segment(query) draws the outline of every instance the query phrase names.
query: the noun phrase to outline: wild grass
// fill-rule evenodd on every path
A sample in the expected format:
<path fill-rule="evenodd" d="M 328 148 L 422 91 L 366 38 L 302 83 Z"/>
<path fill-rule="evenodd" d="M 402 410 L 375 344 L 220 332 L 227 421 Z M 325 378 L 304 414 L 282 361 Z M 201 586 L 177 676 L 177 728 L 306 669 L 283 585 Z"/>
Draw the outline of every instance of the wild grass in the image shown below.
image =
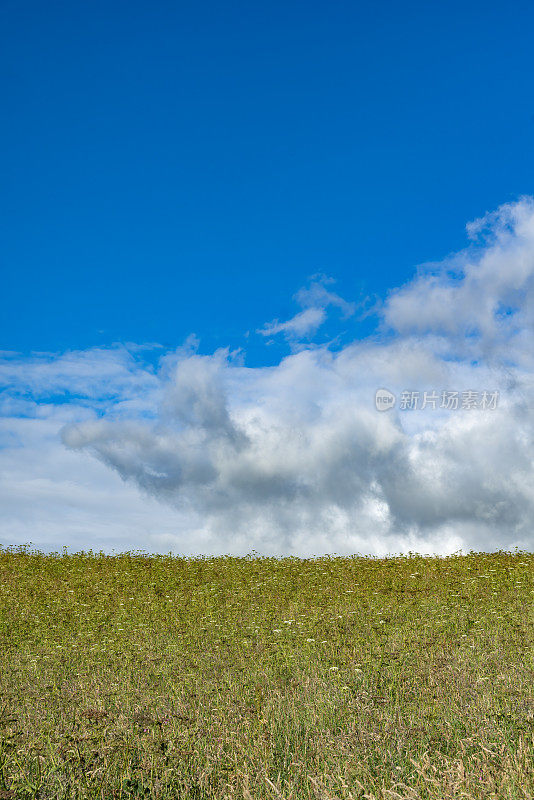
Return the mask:
<path fill-rule="evenodd" d="M 279 559 L 254 557 L 184 558 L 130 553 L 114 557 L 90 553 L 45 555 L 23 548 L 0 549 L 0 798 L 175 798 L 243 800 L 357 799 L 534 798 L 534 555 L 522 552 L 428 557 Z"/>

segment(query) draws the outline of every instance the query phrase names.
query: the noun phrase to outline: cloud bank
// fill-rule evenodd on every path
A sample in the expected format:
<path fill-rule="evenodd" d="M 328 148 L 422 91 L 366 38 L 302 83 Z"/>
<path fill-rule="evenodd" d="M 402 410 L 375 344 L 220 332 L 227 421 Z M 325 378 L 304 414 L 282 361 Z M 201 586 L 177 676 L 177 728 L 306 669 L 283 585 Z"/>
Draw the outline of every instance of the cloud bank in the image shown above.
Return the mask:
<path fill-rule="evenodd" d="M 144 549 L 157 552 L 315 555 L 326 553 L 449 553 L 460 550 L 533 549 L 534 489 L 533 395 L 534 311 L 534 199 L 524 198 L 468 225 L 469 247 L 441 263 L 425 265 L 410 283 L 391 291 L 380 310 L 376 334 L 336 349 L 309 340 L 333 308 L 352 319 L 356 307 L 327 289 L 327 279 L 315 279 L 295 297 L 302 310 L 284 324 L 276 320 L 258 331 L 264 335 L 284 335 L 292 349 L 275 367 L 246 367 L 241 354 L 224 349 L 202 355 L 193 339 L 174 352 L 163 353 L 154 367 L 142 349 L 126 345 L 57 355 L 3 356 L 0 374 L 4 384 L 0 461 L 6 516 L 2 543 L 24 541 L 69 544 L 76 549 Z M 375 410 L 375 391 L 383 386 L 395 393 L 451 390 L 500 393 L 495 409 L 442 408 Z"/>

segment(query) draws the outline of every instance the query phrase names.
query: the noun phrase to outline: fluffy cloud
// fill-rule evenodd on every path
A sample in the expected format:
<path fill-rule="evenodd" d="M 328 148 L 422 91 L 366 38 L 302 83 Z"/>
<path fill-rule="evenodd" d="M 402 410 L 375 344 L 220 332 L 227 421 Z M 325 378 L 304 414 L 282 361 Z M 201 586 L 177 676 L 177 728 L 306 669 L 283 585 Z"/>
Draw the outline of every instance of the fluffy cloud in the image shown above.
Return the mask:
<path fill-rule="evenodd" d="M 378 335 L 353 343 L 333 353 L 326 345 L 294 348 L 276 367 L 248 368 L 226 349 L 202 356 L 193 342 L 160 358 L 156 369 L 132 346 L 23 359 L 7 356 L 3 367 L 9 389 L 5 399 L 0 466 L 7 480 L 7 529 L 13 541 L 50 541 L 53 519 L 57 522 L 56 540 L 90 548 L 96 540 L 106 549 L 142 549 L 188 553 L 249 553 L 312 555 L 330 552 L 392 553 L 403 552 L 448 553 L 461 549 L 533 548 L 533 348 L 534 202 L 528 198 L 504 207 L 467 227 L 473 242 L 468 249 L 439 265 L 427 266 L 410 284 L 391 292 L 384 305 Z M 497 409 L 436 409 L 376 411 L 374 403 L 375 389 L 385 386 L 398 395 L 404 390 L 500 391 Z M 304 310 L 279 330 L 295 338 L 306 336 L 329 305 L 337 306 L 347 317 L 355 308 L 326 289 L 325 280 L 315 280 L 296 297 Z M 31 522 L 37 532 L 35 538 L 26 533 Z M 294 321 L 312 311 L 302 324 Z"/>
<path fill-rule="evenodd" d="M 442 337 L 455 355 L 484 359 L 498 364 L 509 362 L 529 369 L 533 367 L 532 335 L 534 320 L 534 198 L 525 198 L 517 203 L 503 205 L 497 211 L 469 224 L 467 230 L 473 242 L 472 247 L 440 264 L 399 290 L 392 291 L 385 308 L 384 319 L 399 335 L 434 336 Z"/>

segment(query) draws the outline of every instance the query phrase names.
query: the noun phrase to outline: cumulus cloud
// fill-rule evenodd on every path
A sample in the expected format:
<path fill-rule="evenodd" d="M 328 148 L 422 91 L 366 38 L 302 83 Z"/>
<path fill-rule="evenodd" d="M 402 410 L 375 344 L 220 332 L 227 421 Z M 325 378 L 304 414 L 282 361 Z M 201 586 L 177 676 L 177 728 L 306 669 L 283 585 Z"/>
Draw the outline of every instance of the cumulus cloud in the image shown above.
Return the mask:
<path fill-rule="evenodd" d="M 70 486 L 70 510 L 85 509 L 92 485 L 109 522 L 109 542 L 117 526 L 110 496 L 124 515 L 121 533 L 134 514 L 133 529 L 152 551 L 286 554 L 436 552 L 533 546 L 534 468 L 533 344 L 534 202 L 528 198 L 504 206 L 467 227 L 473 241 L 466 250 L 438 265 L 425 266 L 409 284 L 391 292 L 384 305 L 380 325 L 389 334 L 355 341 L 335 352 L 323 344 L 291 351 L 276 367 L 248 368 L 228 349 L 201 356 L 196 342 L 160 358 L 156 369 L 143 360 L 143 351 L 123 348 L 25 360 L 10 356 L 5 359 L 10 389 L 4 407 L 4 451 L 16 457 L 16 470 L 0 463 L 11 482 L 8 496 L 23 499 L 57 491 L 56 509 L 64 509 Z M 402 391 L 499 391 L 496 409 L 434 409 L 377 411 L 373 400 L 378 387 L 386 387 L 400 397 Z M 304 314 L 336 306 L 346 316 L 355 308 L 329 291 L 325 280 L 316 280 L 296 295 Z M 77 396 L 60 406 L 45 399 L 46 392 L 76 385 Z M 279 329 L 285 334 L 304 335 L 321 316 L 310 316 L 308 322 Z M 33 453 L 47 453 L 44 470 L 29 468 Z M 106 380 L 95 380 L 96 363 L 105 365 Z M 59 430 L 64 448 L 56 443 Z"/>
<path fill-rule="evenodd" d="M 472 247 L 434 267 L 430 272 L 421 274 L 406 286 L 391 293 L 385 308 L 384 320 L 398 335 L 440 336 L 456 355 L 485 359 L 498 363 L 509 362 L 533 369 L 532 334 L 534 319 L 534 198 L 525 198 L 518 202 L 505 205 L 468 225 L 467 230 L 474 243 Z"/>

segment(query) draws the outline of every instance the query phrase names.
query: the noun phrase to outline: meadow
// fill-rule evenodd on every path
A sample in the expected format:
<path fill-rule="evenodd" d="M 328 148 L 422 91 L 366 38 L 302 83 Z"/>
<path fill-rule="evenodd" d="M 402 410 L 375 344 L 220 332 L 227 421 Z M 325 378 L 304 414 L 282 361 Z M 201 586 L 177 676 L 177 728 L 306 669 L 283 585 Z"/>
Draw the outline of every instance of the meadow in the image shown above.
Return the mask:
<path fill-rule="evenodd" d="M 112 556 L 92 552 L 43 554 L 23 548 L 0 548 L 0 798 L 172 798 L 232 800 L 407 800 L 457 798 L 534 799 L 534 553 L 473 553 L 444 557 L 325 557 L 312 559 L 247 557 L 187 558 L 130 553 Z"/>

